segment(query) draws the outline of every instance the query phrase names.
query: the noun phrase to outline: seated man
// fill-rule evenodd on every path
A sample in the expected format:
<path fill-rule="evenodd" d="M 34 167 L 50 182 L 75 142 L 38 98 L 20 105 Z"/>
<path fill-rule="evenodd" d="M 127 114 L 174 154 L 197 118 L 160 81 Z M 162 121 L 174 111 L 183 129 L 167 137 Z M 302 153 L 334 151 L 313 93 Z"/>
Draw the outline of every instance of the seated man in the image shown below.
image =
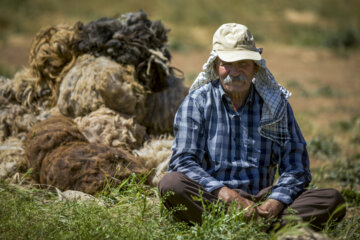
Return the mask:
<path fill-rule="evenodd" d="M 297 123 L 288 100 L 290 93 L 276 82 L 261 56 L 261 49 L 256 48 L 254 39 L 247 27 L 239 24 L 231 23 L 220 26 L 213 36 L 213 50 L 208 61 L 192 86 L 189 93 L 178 110 L 175 118 L 174 127 L 175 140 L 173 146 L 173 153 L 169 166 L 169 173 L 159 182 L 159 190 L 162 196 L 169 191 L 175 192 L 165 199 L 165 207 L 170 208 L 183 204 L 187 209 L 173 213 L 178 219 L 189 222 L 201 223 L 201 216 L 204 211 L 200 202 L 195 200 L 192 196 L 199 196 L 199 189 L 203 192 L 202 196 L 205 201 L 211 203 L 220 199 L 227 203 L 237 202 L 237 207 L 246 209 L 247 213 L 266 218 L 280 217 L 286 214 L 285 208 L 290 207 L 296 211 L 298 216 L 305 221 L 310 221 L 313 227 L 320 229 L 330 217 L 340 220 L 345 214 L 345 206 L 339 211 L 333 211 L 344 203 L 344 199 L 338 191 L 331 189 L 305 190 L 311 180 L 308 155 L 305 141 Z M 275 173 L 278 167 L 280 177 L 274 186 L 273 184 Z M 263 202 L 255 208 L 254 203 Z"/>

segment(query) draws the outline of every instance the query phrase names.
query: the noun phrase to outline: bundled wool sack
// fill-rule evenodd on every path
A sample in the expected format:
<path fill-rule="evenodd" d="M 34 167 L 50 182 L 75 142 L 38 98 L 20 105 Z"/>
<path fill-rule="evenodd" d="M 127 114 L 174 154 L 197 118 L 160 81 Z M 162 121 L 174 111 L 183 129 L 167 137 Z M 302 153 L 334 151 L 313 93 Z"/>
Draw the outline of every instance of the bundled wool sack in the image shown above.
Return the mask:
<path fill-rule="evenodd" d="M 75 141 L 80 141 L 87 142 L 86 138 L 81 134 L 76 125 L 70 118 L 65 117 L 61 115 L 56 115 L 58 116 L 53 116 L 43 121 L 37 123 L 28 132 L 25 144 L 25 148 L 27 164 L 28 168 L 33 168 L 33 175 L 35 180 L 39 181 L 39 175 L 43 159 L 55 149 L 64 144 L 68 142 Z"/>
<path fill-rule="evenodd" d="M 144 118 L 141 122 L 147 129 L 148 133 L 155 134 L 155 135 L 167 133 L 173 134 L 173 124 L 175 115 L 178 108 L 185 97 L 188 93 L 188 89 L 183 84 L 183 79 L 179 77 L 175 76 L 174 72 L 167 77 L 168 87 L 164 90 L 156 93 L 148 94 L 146 102 L 146 114 Z"/>
<path fill-rule="evenodd" d="M 169 136 L 161 135 L 160 137 L 154 138 L 149 141 L 145 143 L 143 147 L 137 150 L 134 150 L 133 153 L 138 156 L 142 162 L 142 165 L 149 171 L 151 171 L 149 182 L 149 184 L 153 186 L 157 186 L 160 180 L 165 174 L 167 172 L 168 166 L 172 153 L 172 149 L 171 149 L 173 141 L 173 137 Z"/>
<path fill-rule="evenodd" d="M 87 138 L 90 143 L 102 143 L 108 146 L 120 147 L 128 149 L 132 149 L 140 147 L 143 143 L 144 137 L 146 133 L 146 128 L 136 123 L 134 119 L 118 113 L 108 108 L 102 107 L 95 111 L 84 117 L 79 117 L 74 120 L 77 124 L 78 128 L 83 135 Z"/>
<path fill-rule="evenodd" d="M 29 61 L 29 65 L 37 78 L 36 85 L 34 90 L 40 92 L 44 89 L 51 89 L 51 100 L 56 100 L 58 89 L 61 79 L 61 75 L 69 69 L 70 69 L 77 56 L 75 49 L 75 42 L 77 41 L 79 32 L 78 32 L 81 27 L 81 23 L 79 23 L 74 26 L 64 25 L 53 26 L 42 29 L 34 38 L 30 48 Z"/>
<path fill-rule="evenodd" d="M 4 143 L 0 145 L 0 180 L 3 180 L 11 176 L 16 173 L 16 171 L 25 169 L 26 164 L 25 157 L 25 153 L 22 142 L 20 139 L 13 137 L 8 137 Z"/>
<path fill-rule="evenodd" d="M 136 111 L 145 112 L 141 109 L 144 104 L 144 91 L 142 86 L 134 79 L 134 70 L 133 66 L 127 65 L 121 65 L 105 57 L 95 57 L 87 54 L 79 57 L 70 71 L 64 75 L 60 88 L 60 95 L 57 104 L 62 114 L 73 117 L 83 116 L 104 106 L 124 114 L 136 115 Z"/>
<path fill-rule="evenodd" d="M 114 148 L 99 144 L 93 144 L 85 142 L 69 142 L 51 151 L 45 158 L 42 164 L 40 178 L 40 183 L 54 186 L 62 190 L 66 190 L 70 189 L 92 194 L 102 189 L 105 185 L 114 183 L 115 184 L 128 177 L 133 173 L 142 173 L 142 169 L 138 167 L 140 163 L 130 154 L 118 148 Z"/>
<path fill-rule="evenodd" d="M 78 51 L 84 53 L 90 53 L 96 56 L 108 56 L 120 64 L 127 64 L 134 65 L 136 70 L 136 76 L 138 80 L 147 90 L 154 91 L 160 91 L 167 87 L 166 77 L 169 73 L 169 68 L 170 54 L 166 47 L 168 29 L 167 31 L 160 21 L 150 21 L 145 12 L 140 11 L 136 13 L 129 13 L 121 16 L 121 18 L 102 18 L 83 26 L 81 33 L 81 37 L 77 45 Z"/>

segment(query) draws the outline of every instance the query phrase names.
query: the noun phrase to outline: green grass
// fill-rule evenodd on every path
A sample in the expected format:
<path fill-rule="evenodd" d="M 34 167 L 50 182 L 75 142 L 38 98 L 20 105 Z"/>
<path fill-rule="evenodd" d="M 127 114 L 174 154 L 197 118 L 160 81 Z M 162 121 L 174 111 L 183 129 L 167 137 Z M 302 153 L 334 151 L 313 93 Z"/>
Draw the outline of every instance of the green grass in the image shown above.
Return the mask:
<path fill-rule="evenodd" d="M 244 213 L 233 206 L 230 214 L 225 213 L 221 205 L 212 205 L 207 208 L 207 213 L 203 215 L 203 224 L 190 226 L 176 221 L 171 217 L 172 213 L 165 209 L 161 203 L 156 188 L 151 188 L 136 180 L 132 177 L 117 187 L 107 187 L 95 196 L 104 203 L 100 205 L 95 201 L 59 201 L 55 192 L 33 188 L 27 189 L 8 184 L 0 181 L 0 239 L 144 239 L 267 239 L 279 239 L 286 235 L 299 235 L 305 224 L 294 220 L 283 228 L 277 231 L 265 231 L 270 224 L 265 221 L 244 221 Z M 329 223 L 327 228 L 323 233 L 337 239 L 351 239 L 360 236 L 359 222 L 360 216 L 354 216 L 344 220 L 340 225 L 333 225 Z M 351 205 L 352 209 L 358 212 L 359 206 L 359 193 L 349 192 L 345 196 L 352 200 Z"/>

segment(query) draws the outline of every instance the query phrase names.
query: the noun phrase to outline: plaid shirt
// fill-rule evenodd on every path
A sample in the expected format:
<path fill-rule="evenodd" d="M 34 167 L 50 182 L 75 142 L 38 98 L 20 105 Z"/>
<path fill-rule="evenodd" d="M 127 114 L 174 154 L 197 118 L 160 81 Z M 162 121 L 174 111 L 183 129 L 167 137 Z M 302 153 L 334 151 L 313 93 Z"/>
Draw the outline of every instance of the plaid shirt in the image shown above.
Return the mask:
<path fill-rule="evenodd" d="M 173 152 L 169 166 L 169 172 L 175 171 L 183 173 L 191 179 L 199 183 L 206 191 L 210 192 L 224 186 L 234 189 L 241 189 L 251 194 L 255 195 L 262 189 L 273 184 L 277 165 L 280 177 L 274 186 L 270 197 L 289 205 L 308 184 L 311 180 L 308 155 L 306 148 L 306 143 L 296 122 L 290 106 L 287 102 L 287 110 L 288 126 L 291 139 L 283 146 L 260 135 L 258 130 L 262 112 L 263 100 L 252 85 L 249 96 L 246 102 L 236 113 L 233 109 L 230 100 L 226 95 L 217 79 L 189 93 L 176 113 L 174 127 L 175 140 L 172 148 Z"/>

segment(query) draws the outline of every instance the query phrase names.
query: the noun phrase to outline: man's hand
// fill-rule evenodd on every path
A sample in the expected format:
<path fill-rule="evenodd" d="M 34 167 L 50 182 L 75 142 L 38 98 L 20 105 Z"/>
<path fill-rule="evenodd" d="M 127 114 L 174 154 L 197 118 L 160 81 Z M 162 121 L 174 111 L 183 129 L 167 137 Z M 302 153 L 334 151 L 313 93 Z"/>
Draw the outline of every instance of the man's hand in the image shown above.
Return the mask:
<path fill-rule="evenodd" d="M 225 202 L 230 204 L 235 201 L 237 202 L 237 207 L 240 209 L 244 209 L 248 212 L 246 212 L 246 217 L 250 218 L 256 210 L 252 207 L 254 204 L 254 202 L 245 198 L 241 196 L 235 191 L 227 187 L 223 187 L 213 191 L 212 193 Z"/>
<path fill-rule="evenodd" d="M 256 208 L 258 215 L 265 218 L 269 218 L 276 217 L 284 208 L 285 206 L 286 205 L 281 202 L 277 200 L 273 199 L 268 199 L 262 204 Z"/>

